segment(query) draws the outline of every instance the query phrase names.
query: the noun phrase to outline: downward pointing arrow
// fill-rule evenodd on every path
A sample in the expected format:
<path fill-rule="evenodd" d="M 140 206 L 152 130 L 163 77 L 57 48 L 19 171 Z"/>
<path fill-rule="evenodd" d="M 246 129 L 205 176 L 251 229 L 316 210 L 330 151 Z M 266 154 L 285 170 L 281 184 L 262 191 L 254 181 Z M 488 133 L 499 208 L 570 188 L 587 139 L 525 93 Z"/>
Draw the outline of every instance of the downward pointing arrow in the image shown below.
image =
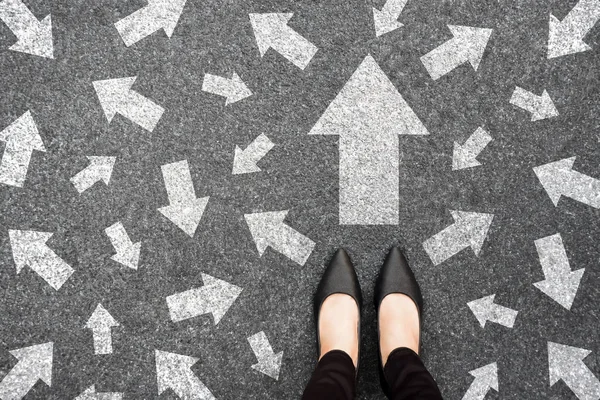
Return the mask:
<path fill-rule="evenodd" d="M 115 261 L 123 265 L 132 269 L 137 270 L 138 266 L 141 247 L 141 242 L 133 243 L 130 239 L 121 222 L 118 222 L 105 229 L 105 231 L 117 253 L 111 257 Z"/>
<path fill-rule="evenodd" d="M 478 166 L 482 164 L 476 159 L 479 154 L 488 144 L 493 138 L 483 129 L 480 126 L 467 140 L 463 146 L 454 141 L 454 146 L 452 168 L 454 170 L 458 170 Z"/>
<path fill-rule="evenodd" d="M 470 27 L 466 26 L 447 25 L 454 37 L 448 41 L 421 57 L 422 62 L 432 78 L 436 80 L 450 72 L 462 64 L 468 61 L 472 66 L 474 70 L 477 70 L 492 32 L 492 29 Z"/>
<path fill-rule="evenodd" d="M 38 21 L 31 11 L 25 5 L 21 0 L 3 0 L 0 4 L 0 18 L 16 36 L 18 41 L 10 47 L 10 50 L 26 53 L 47 58 L 54 58 L 53 53 L 52 31 L 51 14 L 40 21 Z"/>
<path fill-rule="evenodd" d="M 483 400 L 490 389 L 499 390 L 497 370 L 497 363 L 493 363 L 469 372 L 475 378 L 467 391 L 461 400 Z"/>
<path fill-rule="evenodd" d="M 186 400 L 214 400 L 215 398 L 209 390 L 192 372 L 191 368 L 199 359 L 197 358 L 156 350 L 155 355 L 157 375 L 158 393 L 159 397 L 166 390 L 171 389 L 180 398 Z"/>
<path fill-rule="evenodd" d="M 511 98 L 510 103 L 531 113 L 531 121 L 536 121 L 552 117 L 558 116 L 559 114 L 546 90 L 544 90 L 541 96 L 538 96 L 533 93 L 516 86 Z"/>
<path fill-rule="evenodd" d="M 204 77 L 202 89 L 204 91 L 221 96 L 226 97 L 226 105 L 234 103 L 252 95 L 252 93 L 238 75 L 234 72 L 231 79 L 229 79 L 207 73 Z"/>
<path fill-rule="evenodd" d="M 236 146 L 235 151 L 232 174 L 243 174 L 262 171 L 256 164 L 275 146 L 265 134 L 260 134 L 244 151 L 238 146 Z"/>
<path fill-rule="evenodd" d="M 41 380 L 49 386 L 52 386 L 53 346 L 52 342 L 32 346 L 10 351 L 13 356 L 19 360 L 17 364 L 13 367 L 0 383 L 0 399 L 5 400 L 19 400 L 25 397 L 38 380 Z"/>
<path fill-rule="evenodd" d="M 42 151 L 46 151 L 36 125 L 29 111 L 28 111 L 3 130 L 0 134 L 0 141 L 6 142 L 5 151 L 0 166 L 0 183 L 18 187 L 23 187 L 25 180 L 33 150 Z"/>
<path fill-rule="evenodd" d="M 113 392 L 108 392 L 100 393 L 96 392 L 95 385 L 92 385 L 79 395 L 75 400 L 122 400 L 124 394 Z"/>
<path fill-rule="evenodd" d="M 111 328 L 114 327 L 121 326 L 119 324 L 100 303 L 98 305 L 87 322 L 85 327 L 92 330 L 94 343 L 94 350 L 96 355 L 113 354 Z"/>
<path fill-rule="evenodd" d="M 373 7 L 374 26 L 377 37 L 394 30 L 400 28 L 405 25 L 397 21 L 408 0 L 387 0 L 381 11 Z"/>
<path fill-rule="evenodd" d="M 484 328 L 487 321 L 494 322 L 509 328 L 513 328 L 518 311 L 494 303 L 495 294 L 493 294 L 467 303 L 467 304 L 476 317 L 482 328 Z"/>
<path fill-rule="evenodd" d="M 568 310 L 570 310 L 575 298 L 582 277 L 585 270 L 584 268 L 572 272 L 569 263 L 560 233 L 535 240 L 536 247 L 545 278 L 545 280 L 535 283 L 535 286 L 551 298 Z"/>
<path fill-rule="evenodd" d="M 551 342 L 548 342 L 549 378 L 551 387 L 561 379 L 573 392 L 581 400 L 598 400 L 600 397 L 600 381 L 586 365 L 583 361 L 592 351 L 584 349 Z"/>
<path fill-rule="evenodd" d="M 446 228 L 428 239 L 422 244 L 434 265 L 438 265 L 467 247 L 471 247 L 476 256 L 478 256 L 486 237 L 494 216 L 493 214 L 457 211 L 450 210 L 455 223 Z"/>
<path fill-rule="evenodd" d="M 247 338 L 248 341 L 258 361 L 257 364 L 252 365 L 252 368 L 278 381 L 282 361 L 283 351 L 275 354 L 264 331 L 261 331 Z"/>
<path fill-rule="evenodd" d="M 304 265 L 311 253 L 315 245 L 315 242 L 288 226 L 284 222 L 289 210 L 282 210 L 284 211 L 265 212 L 249 214 L 245 214 L 245 219 L 255 243 L 260 256 L 262 257 L 268 246 L 299 264 Z"/>
<path fill-rule="evenodd" d="M 586 51 L 592 48 L 583 41 L 583 39 L 600 19 L 600 0 L 580 0 L 564 19 L 562 22 L 550 14 L 548 49 L 548 59 Z"/>
<path fill-rule="evenodd" d="M 46 244 L 47 240 L 54 234 L 52 233 L 33 231 L 29 231 L 9 230 L 9 235 L 13 256 L 16 266 L 17 273 L 20 273 L 23 268 L 27 265 L 47 282 L 51 286 L 56 290 L 59 290 L 63 284 L 67 281 L 74 271 L 71 267 L 53 252 Z"/>
<path fill-rule="evenodd" d="M 81 193 L 88 189 L 99 181 L 103 181 L 105 185 L 109 184 L 116 158 L 117 157 L 90 156 L 86 156 L 91 163 L 85 168 L 70 179 L 78 192 Z"/>

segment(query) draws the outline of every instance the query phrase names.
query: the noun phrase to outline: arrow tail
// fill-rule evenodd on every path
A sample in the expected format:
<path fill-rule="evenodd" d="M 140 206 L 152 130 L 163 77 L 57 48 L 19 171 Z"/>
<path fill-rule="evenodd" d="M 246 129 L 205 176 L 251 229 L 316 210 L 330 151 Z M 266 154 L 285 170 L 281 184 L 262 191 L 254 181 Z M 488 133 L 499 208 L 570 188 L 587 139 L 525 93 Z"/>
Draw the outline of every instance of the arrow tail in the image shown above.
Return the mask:
<path fill-rule="evenodd" d="M 514 91 L 510 99 L 510 103 L 527 111 L 534 113 L 538 108 L 540 104 L 541 98 L 538 96 L 522 88 L 517 86 Z"/>
<path fill-rule="evenodd" d="M 32 371 L 26 366 L 22 362 L 18 362 L 15 366 L 4 378 L 0 383 L 0 398 L 3 400 L 22 400 L 37 382 L 39 378 L 36 376 L 35 371 Z"/>
<path fill-rule="evenodd" d="M 424 65 L 433 80 L 436 80 L 450 72 L 462 64 L 468 61 L 468 53 L 457 42 L 454 38 L 444 43 L 423 56 L 421 57 L 421 61 Z"/>
<path fill-rule="evenodd" d="M 272 348 L 264 331 L 261 331 L 254 335 L 247 338 L 248 341 L 258 361 L 259 361 L 274 353 Z"/>
<path fill-rule="evenodd" d="M 208 388 L 201 382 L 199 378 L 192 374 L 191 369 L 186 376 L 182 377 L 185 381 L 180 385 L 176 388 L 173 388 L 174 392 L 182 399 L 191 400 L 215 400 L 215 398 Z"/>
<path fill-rule="evenodd" d="M 493 309 L 489 319 L 491 321 L 507 327 L 511 329 L 514 325 L 518 312 L 518 311 L 496 304 Z"/>
<path fill-rule="evenodd" d="M 124 42 L 127 47 L 129 47 L 148 36 L 161 29 L 160 19 L 157 18 L 155 9 L 149 5 L 147 5 L 115 23 L 115 26 Z"/>
<path fill-rule="evenodd" d="M 579 400 L 596 400 L 600 398 L 600 382 L 589 368 L 582 361 L 580 366 L 575 373 L 563 376 L 562 378 L 567 386 L 575 393 Z"/>
<path fill-rule="evenodd" d="M 170 203 L 180 203 L 193 202 L 196 198 L 191 174 L 187 160 L 181 161 L 161 166 L 163 176 L 168 197 Z"/>
<path fill-rule="evenodd" d="M 286 225 L 282 225 L 280 230 L 268 244 L 275 250 L 289 258 L 293 261 L 301 265 L 304 265 L 312 252 L 315 245 L 315 242 Z"/>
<path fill-rule="evenodd" d="M 558 280 L 562 277 L 571 272 L 569 261 L 565 250 L 561 235 L 557 233 L 553 235 L 539 239 L 534 242 L 536 247 L 540 263 L 542 267 L 545 278 L 551 280 Z"/>
<path fill-rule="evenodd" d="M 25 150 L 17 149 L 16 150 L 10 141 L 6 148 L 0 164 L 0 183 L 12 186 L 23 187 L 32 155 L 32 150 L 30 149 Z"/>
<path fill-rule="evenodd" d="M 488 385 L 476 378 L 472 383 L 463 397 L 462 400 L 484 400 L 489 389 Z"/>
<path fill-rule="evenodd" d="M 105 355 L 113 353 L 112 340 L 112 336 L 110 328 L 105 329 L 94 329 L 93 334 L 94 350 L 96 355 Z"/>
<path fill-rule="evenodd" d="M 492 141 L 492 137 L 482 128 L 479 128 L 466 140 L 465 145 L 469 150 L 472 154 L 477 155 Z"/>
<path fill-rule="evenodd" d="M 166 298 L 170 316 L 173 322 L 178 322 L 205 314 L 210 312 L 210 307 L 204 296 L 204 289 L 202 287 L 192 289 L 171 295 Z"/>
<path fill-rule="evenodd" d="M 243 151 L 250 154 L 250 158 L 255 162 L 257 162 L 263 158 L 274 146 L 273 142 L 265 135 L 261 134 Z"/>
<path fill-rule="evenodd" d="M 21 0 L 5 0 L 0 3 L 0 18 L 18 38 L 27 37 L 27 31 L 33 26 L 37 25 L 38 21 L 33 14 Z"/>
<path fill-rule="evenodd" d="M 461 251 L 470 245 L 468 238 L 463 237 L 462 232 L 457 228 L 456 224 L 453 224 L 426 240 L 423 244 L 424 249 L 429 256 L 434 265 L 438 265 Z"/>
<path fill-rule="evenodd" d="M 591 177 L 576 171 L 570 171 L 571 180 L 565 184 L 564 188 L 563 195 L 588 205 L 595 208 L 600 209 L 600 180 Z"/>
<path fill-rule="evenodd" d="M 210 93 L 225 97 L 229 97 L 233 95 L 237 89 L 231 80 L 220 76 L 210 74 L 206 73 L 204 77 L 203 83 L 202 90 Z"/>
<path fill-rule="evenodd" d="M 121 253 L 127 251 L 133 244 L 128 235 L 122 223 L 118 222 L 105 229 L 105 231 L 117 253 Z"/>
<path fill-rule="evenodd" d="M 71 182 L 74 186 L 78 193 L 82 193 L 88 189 L 92 186 L 99 180 L 96 175 L 94 171 L 88 166 L 70 179 Z"/>
<path fill-rule="evenodd" d="M 41 254 L 30 255 L 36 259 L 30 263 L 30 268 L 43 278 L 46 282 L 56 290 L 59 290 L 62 286 L 69 278 L 73 274 L 74 270 L 63 260 L 49 248 L 45 247 L 40 253 Z"/>
<path fill-rule="evenodd" d="M 164 112 L 164 108 L 158 105 L 149 99 L 135 92 L 130 90 L 127 99 L 120 106 L 119 113 L 137 124 L 148 131 L 152 132 L 158 123 Z"/>
<path fill-rule="evenodd" d="M 304 70 L 318 50 L 318 48 L 305 38 L 288 26 L 286 25 L 280 32 L 275 41 L 270 46 L 300 69 Z"/>
<path fill-rule="evenodd" d="M 562 21 L 563 25 L 568 26 L 568 31 L 575 37 L 582 39 L 586 36 L 600 19 L 600 0 L 580 0 Z"/>

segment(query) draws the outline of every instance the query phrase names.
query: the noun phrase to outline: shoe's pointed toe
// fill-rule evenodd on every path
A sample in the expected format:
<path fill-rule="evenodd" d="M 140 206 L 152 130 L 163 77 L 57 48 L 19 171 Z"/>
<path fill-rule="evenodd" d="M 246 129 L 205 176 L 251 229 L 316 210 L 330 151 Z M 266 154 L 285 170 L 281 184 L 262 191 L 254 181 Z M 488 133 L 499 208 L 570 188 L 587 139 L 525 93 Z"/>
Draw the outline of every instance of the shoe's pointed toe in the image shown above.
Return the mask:
<path fill-rule="evenodd" d="M 393 247 L 388 254 L 379 274 L 375 287 L 375 295 L 374 299 L 376 310 L 378 310 L 381 303 L 387 294 L 396 293 L 405 294 L 413 300 L 417 306 L 420 315 L 423 305 L 423 299 L 420 289 L 413 272 L 409 266 L 407 261 L 402 252 L 398 247 Z"/>

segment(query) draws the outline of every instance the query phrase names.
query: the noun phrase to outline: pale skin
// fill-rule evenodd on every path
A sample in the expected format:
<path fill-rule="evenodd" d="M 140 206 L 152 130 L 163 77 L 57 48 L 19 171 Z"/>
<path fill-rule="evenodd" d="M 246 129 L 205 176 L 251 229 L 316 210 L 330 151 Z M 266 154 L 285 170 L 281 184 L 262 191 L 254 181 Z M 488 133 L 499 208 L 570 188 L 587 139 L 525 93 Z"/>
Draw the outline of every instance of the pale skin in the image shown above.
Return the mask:
<path fill-rule="evenodd" d="M 356 301 L 349 295 L 337 293 L 326 298 L 321 307 L 319 318 L 319 327 L 321 346 L 319 359 L 330 350 L 341 350 L 350 355 L 356 368 L 358 360 L 358 331 L 359 311 Z M 399 347 L 407 347 L 419 354 L 419 317 L 416 305 L 408 296 L 397 293 L 386 295 L 381 304 L 379 311 L 380 345 L 379 349 L 383 365 L 387 362 L 388 357 L 392 350 Z"/>

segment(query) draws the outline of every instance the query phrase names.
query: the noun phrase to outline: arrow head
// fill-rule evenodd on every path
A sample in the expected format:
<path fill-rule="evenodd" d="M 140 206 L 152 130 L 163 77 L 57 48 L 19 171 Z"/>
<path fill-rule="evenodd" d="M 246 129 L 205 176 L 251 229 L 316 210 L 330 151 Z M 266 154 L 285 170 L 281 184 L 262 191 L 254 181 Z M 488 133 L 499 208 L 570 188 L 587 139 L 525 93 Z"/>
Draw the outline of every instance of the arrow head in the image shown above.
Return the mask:
<path fill-rule="evenodd" d="M 243 99 L 253 94 L 246 85 L 241 79 L 238 74 L 234 72 L 231 79 L 231 82 L 235 90 L 227 96 L 226 101 L 226 105 L 232 104 Z"/>
<path fill-rule="evenodd" d="M 251 366 L 254 369 L 274 379 L 274 380 L 278 380 L 282 363 L 283 351 L 276 354 L 273 354 L 263 358 L 257 363 Z"/>
<path fill-rule="evenodd" d="M 453 156 L 452 165 L 452 170 L 457 170 L 480 166 L 481 164 L 476 158 L 478 154 L 473 154 L 470 148 L 466 145 L 463 146 L 456 142 L 454 142 Z"/>
<path fill-rule="evenodd" d="M 540 101 L 538 105 L 532 113 L 531 121 L 536 121 L 552 117 L 558 116 L 559 114 L 551 98 L 546 90 L 544 90 L 541 97 L 539 101 Z"/>
<path fill-rule="evenodd" d="M 453 25 L 448 25 L 448 27 L 452 33 L 455 41 L 458 46 L 466 51 L 467 57 L 470 63 L 475 70 L 477 70 L 482 58 L 488 42 L 493 30 L 492 29 Z"/>
<path fill-rule="evenodd" d="M 37 22 L 21 31 L 22 35 L 15 44 L 12 45 L 9 49 L 14 51 L 26 53 L 42 57 L 53 59 L 53 45 L 52 30 L 51 15 L 49 15 L 39 22 Z"/>
<path fill-rule="evenodd" d="M 235 301 L 242 291 L 243 289 L 227 282 L 213 277 L 207 274 L 201 274 L 204 285 L 202 289 L 204 300 L 209 304 L 211 315 L 213 315 L 214 323 L 216 326 Z"/>
<path fill-rule="evenodd" d="M 120 78 L 96 81 L 92 82 L 108 122 L 110 123 L 114 117 L 126 104 L 131 88 L 138 77 L 128 77 L 124 78 Z"/>
<path fill-rule="evenodd" d="M 404 26 L 403 24 L 397 21 L 398 16 L 388 12 L 384 9 L 380 11 L 379 9 L 373 8 L 373 14 L 376 37 L 378 37 L 395 30 Z"/>
<path fill-rule="evenodd" d="M 86 324 L 85 327 L 92 330 L 104 330 L 108 328 L 119 326 L 119 324 L 101 304 L 99 303 L 89 319 Z"/>
<path fill-rule="evenodd" d="M 29 110 L 0 132 L 0 141 L 7 142 L 7 146 L 10 146 L 17 150 L 29 150 L 46 151 L 34 120 Z"/>
<path fill-rule="evenodd" d="M 279 34 L 293 16 L 293 13 L 251 13 L 249 16 L 261 57 L 271 48 L 273 43 L 279 39 Z"/>
<path fill-rule="evenodd" d="M 580 282 L 584 273 L 585 269 L 583 268 L 575 271 L 569 271 L 558 277 L 552 277 L 536 283 L 533 285 L 568 310 L 570 310 L 576 296 Z"/>
<path fill-rule="evenodd" d="M 494 216 L 494 214 L 458 211 L 450 210 L 451 214 L 455 221 L 456 227 L 469 242 L 469 244 L 476 256 L 478 256 L 485 240 Z"/>
<path fill-rule="evenodd" d="M 483 329 L 487 322 L 494 307 L 495 294 L 466 303 L 471 310 L 480 324 Z"/>
<path fill-rule="evenodd" d="M 11 354 L 23 364 L 23 370 L 45 382 L 50 387 L 52 383 L 53 347 L 53 342 L 49 342 L 43 344 L 31 346 L 10 351 Z"/>
<path fill-rule="evenodd" d="M 232 175 L 249 173 L 260 172 L 261 170 L 257 165 L 256 161 L 254 157 L 243 150 L 238 146 L 236 146 L 235 151 L 233 164 Z"/>
<path fill-rule="evenodd" d="M 565 187 L 572 186 L 569 182 L 571 179 L 571 173 L 576 157 L 568 158 L 546 164 L 533 168 L 534 172 L 555 206 L 557 206 Z"/>
<path fill-rule="evenodd" d="M 174 30 L 180 18 L 187 0 L 148 0 L 148 6 L 155 10 L 155 17 L 159 22 L 161 27 L 170 39 L 173 34 Z"/>
<path fill-rule="evenodd" d="M 46 243 L 53 233 L 40 232 L 36 231 L 29 231 L 9 230 L 9 235 L 13 256 L 16 266 L 17 273 L 20 273 L 23 268 L 42 257 L 47 248 Z"/>
<path fill-rule="evenodd" d="M 495 362 L 469 372 L 470 376 L 471 375 L 482 384 L 497 391 L 499 390 L 497 366 Z"/>
<path fill-rule="evenodd" d="M 578 34 L 572 30 L 572 26 L 567 23 L 563 23 L 552 15 L 550 15 L 549 24 L 549 33 L 547 58 L 550 59 L 558 57 L 591 50 L 590 46 L 586 44 Z"/>
<path fill-rule="evenodd" d="M 254 240 L 260 256 L 262 256 L 270 244 L 270 240 L 273 234 L 278 231 L 283 224 L 289 210 L 282 210 L 284 211 L 266 212 L 245 214 L 244 217 Z"/>
<path fill-rule="evenodd" d="M 136 243 L 132 243 L 132 245 L 124 250 L 113 255 L 111 259 L 125 266 L 134 270 L 138 269 L 139 260 L 141 248 L 141 241 Z"/>
<path fill-rule="evenodd" d="M 162 214 L 192 238 L 194 237 L 195 232 L 203 214 L 209 199 L 209 197 L 205 197 L 201 198 L 197 198 L 192 201 L 188 202 L 173 203 L 167 206 L 158 209 Z"/>
<path fill-rule="evenodd" d="M 197 358 L 156 350 L 155 355 L 156 369 L 157 373 L 158 393 L 159 395 L 171 388 L 176 388 L 182 386 L 182 382 L 186 382 L 192 373 L 191 368 L 199 359 Z"/>
<path fill-rule="evenodd" d="M 591 351 L 584 349 L 551 342 L 548 342 L 549 379 L 550 381 L 550 386 L 552 386 L 560 380 L 567 376 L 573 376 L 574 372 L 580 370 L 584 360 L 591 352 Z"/>

